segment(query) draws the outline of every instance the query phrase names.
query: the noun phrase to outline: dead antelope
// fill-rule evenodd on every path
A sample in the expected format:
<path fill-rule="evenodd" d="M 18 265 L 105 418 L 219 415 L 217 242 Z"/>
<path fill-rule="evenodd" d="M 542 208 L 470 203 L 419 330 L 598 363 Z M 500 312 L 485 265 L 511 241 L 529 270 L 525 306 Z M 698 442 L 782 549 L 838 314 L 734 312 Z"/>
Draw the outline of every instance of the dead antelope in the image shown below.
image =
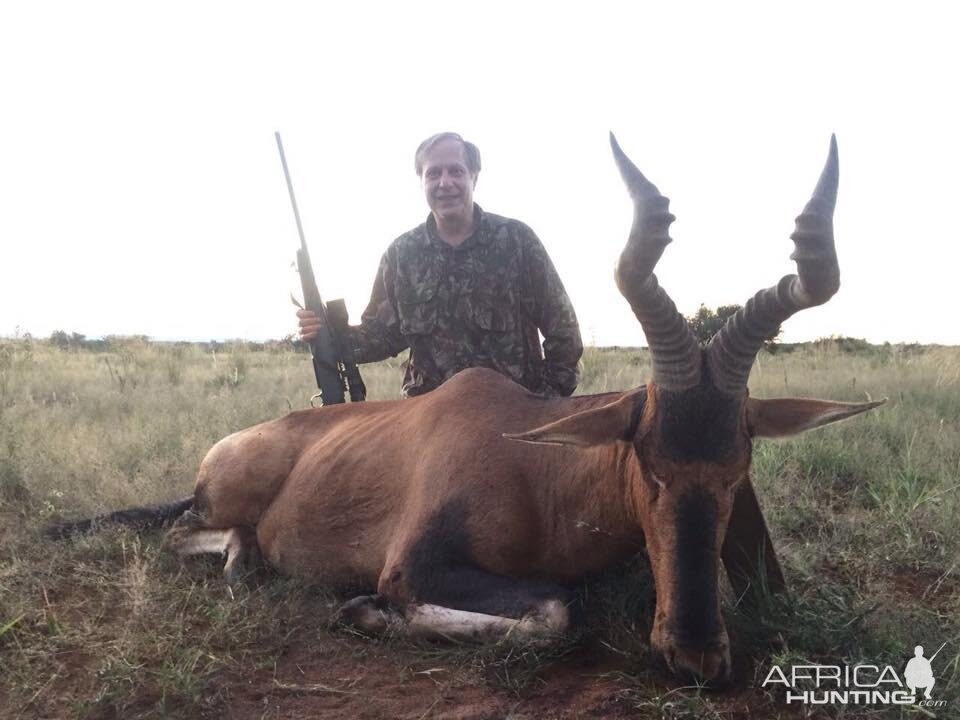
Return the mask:
<path fill-rule="evenodd" d="M 623 392 L 555 399 L 537 396 L 490 370 L 468 369 L 427 395 L 406 400 L 338 405 L 293 413 L 234 434 L 215 444 L 201 464 L 193 497 L 158 512 L 184 512 L 166 539 L 178 554 L 226 553 L 225 577 L 231 583 L 257 554 L 280 572 L 369 588 L 370 593 L 344 605 L 343 620 L 373 632 L 391 625 L 415 634 L 464 638 L 542 638 L 568 627 L 569 587 L 629 556 L 645 543 L 657 590 L 651 644 L 672 671 L 720 681 L 730 672 L 729 643 L 720 610 L 718 583 L 721 558 L 736 589 L 742 590 L 759 571 L 775 588 L 783 583 L 749 477 L 753 437 L 783 437 L 856 415 L 880 404 L 796 399 L 756 399 L 748 396 L 747 379 L 761 343 L 795 312 L 826 302 L 840 286 L 831 224 L 839 178 L 836 141 L 832 141 L 824 171 L 792 234 L 798 273 L 755 295 L 704 348 L 700 346 L 652 271 L 670 240 L 668 200 L 634 166 L 611 135 L 614 156 L 634 202 L 634 225 L 616 268 L 616 283 L 640 322 L 652 355 L 652 377 L 647 385 Z"/>

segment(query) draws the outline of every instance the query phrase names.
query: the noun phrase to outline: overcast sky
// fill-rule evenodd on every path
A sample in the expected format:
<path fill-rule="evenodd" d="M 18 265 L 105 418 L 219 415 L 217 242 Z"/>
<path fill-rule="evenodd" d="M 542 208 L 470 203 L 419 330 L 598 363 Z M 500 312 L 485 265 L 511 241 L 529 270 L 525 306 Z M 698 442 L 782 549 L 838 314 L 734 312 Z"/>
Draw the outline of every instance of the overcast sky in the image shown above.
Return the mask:
<path fill-rule="evenodd" d="M 657 274 L 684 314 L 706 305 L 740 303 L 792 270 L 789 234 L 819 175 L 833 131 L 840 148 L 841 182 L 835 223 L 843 286 L 829 305 L 800 314 L 786 324 L 784 340 L 801 340 L 836 334 L 892 341 L 960 343 L 960 324 L 955 323 L 960 153 L 960 14 L 955 3 L 811 2 L 450 3 L 37 2 L 0 5 L 0 333 L 146 334 L 157 339 L 277 338 L 295 329 L 289 294 L 299 286 L 291 266 L 298 240 L 272 133 L 281 131 L 318 279 L 325 297 L 344 296 L 354 320 L 365 306 L 379 257 L 393 237 L 425 220 L 427 209 L 413 166 L 413 151 L 422 138 L 441 130 L 456 130 L 479 145 L 484 164 L 474 198 L 487 210 L 522 219 L 537 232 L 553 258 L 575 305 L 587 344 L 641 344 L 641 331 L 613 284 L 612 267 L 627 236 L 632 210 L 609 153 L 608 130 L 667 197 L 678 220 Z"/>

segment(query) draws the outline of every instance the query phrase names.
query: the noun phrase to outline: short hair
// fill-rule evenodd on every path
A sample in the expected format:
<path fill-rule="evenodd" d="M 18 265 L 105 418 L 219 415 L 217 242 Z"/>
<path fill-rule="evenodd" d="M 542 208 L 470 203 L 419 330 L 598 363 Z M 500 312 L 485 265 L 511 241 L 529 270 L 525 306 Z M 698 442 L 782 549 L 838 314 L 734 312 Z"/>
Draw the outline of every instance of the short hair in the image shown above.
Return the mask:
<path fill-rule="evenodd" d="M 430 136 L 420 144 L 415 153 L 415 170 L 418 176 L 422 177 L 425 155 L 438 143 L 445 140 L 454 140 L 460 142 L 464 150 L 467 168 L 473 177 L 476 178 L 481 168 L 480 152 L 476 145 L 463 139 L 458 133 L 450 132 L 442 132 Z"/>

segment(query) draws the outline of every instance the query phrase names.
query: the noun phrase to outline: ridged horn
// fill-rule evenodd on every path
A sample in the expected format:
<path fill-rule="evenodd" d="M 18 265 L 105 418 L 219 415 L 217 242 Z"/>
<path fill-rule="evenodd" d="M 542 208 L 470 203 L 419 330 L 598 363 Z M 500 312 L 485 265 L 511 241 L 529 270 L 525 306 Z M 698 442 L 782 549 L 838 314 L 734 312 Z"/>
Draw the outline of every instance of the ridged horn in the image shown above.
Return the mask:
<path fill-rule="evenodd" d="M 784 276 L 776 286 L 760 291 L 737 312 L 711 341 L 707 349 L 708 365 L 713 382 L 718 389 L 730 393 L 740 393 L 745 389 L 753 363 L 765 340 L 777 334 L 781 324 L 796 312 L 825 303 L 839 288 L 839 269 L 835 248 L 833 229 L 833 215 L 837 196 L 839 173 L 838 150 L 835 136 L 831 136 L 828 158 L 812 196 L 802 212 L 796 219 L 796 227 L 791 236 L 796 248 L 790 257 L 797 263 L 798 275 Z"/>
<path fill-rule="evenodd" d="M 610 142 L 615 160 L 634 204 L 634 218 L 628 241 L 616 266 L 615 277 L 618 288 L 629 303 L 643 330 L 651 353 L 653 381 L 664 388 L 679 390 L 699 385 L 701 370 L 701 350 L 684 317 L 678 312 L 674 303 L 660 286 L 653 271 L 667 244 L 671 242 L 668 231 L 675 218 L 669 211 L 669 201 L 639 170 L 622 150 L 611 131 Z"/>

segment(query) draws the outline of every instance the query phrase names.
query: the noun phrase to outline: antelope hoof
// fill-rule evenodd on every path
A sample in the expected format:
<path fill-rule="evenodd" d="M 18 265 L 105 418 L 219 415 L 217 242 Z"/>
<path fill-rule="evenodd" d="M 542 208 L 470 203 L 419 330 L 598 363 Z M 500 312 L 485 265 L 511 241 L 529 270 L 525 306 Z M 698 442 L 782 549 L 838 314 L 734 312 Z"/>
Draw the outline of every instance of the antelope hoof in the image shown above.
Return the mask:
<path fill-rule="evenodd" d="M 380 634 L 384 632 L 394 623 L 400 619 L 399 614 L 391 608 L 388 601 L 383 595 L 376 594 L 356 597 L 345 603 L 339 608 L 334 619 L 336 623 L 354 627 L 368 634 Z"/>

